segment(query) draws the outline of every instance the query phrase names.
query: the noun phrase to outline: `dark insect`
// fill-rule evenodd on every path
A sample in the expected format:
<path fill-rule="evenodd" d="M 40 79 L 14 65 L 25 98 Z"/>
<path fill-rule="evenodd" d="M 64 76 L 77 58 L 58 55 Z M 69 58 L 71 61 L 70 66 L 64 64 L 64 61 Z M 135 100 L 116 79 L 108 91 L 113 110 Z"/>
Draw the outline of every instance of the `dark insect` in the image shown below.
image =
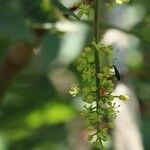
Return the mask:
<path fill-rule="evenodd" d="M 113 65 L 115 71 L 115 75 L 118 80 L 120 80 L 120 74 L 117 68 L 115 68 L 117 67 Z"/>

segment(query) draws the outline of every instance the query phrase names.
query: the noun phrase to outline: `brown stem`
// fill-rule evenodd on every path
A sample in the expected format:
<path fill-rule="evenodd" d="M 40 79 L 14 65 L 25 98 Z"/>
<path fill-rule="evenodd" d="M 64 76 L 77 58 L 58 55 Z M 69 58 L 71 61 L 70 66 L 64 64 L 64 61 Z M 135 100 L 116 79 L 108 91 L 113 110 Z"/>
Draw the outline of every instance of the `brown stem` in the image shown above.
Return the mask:
<path fill-rule="evenodd" d="M 12 46 L 5 59 L 0 68 L 0 100 L 2 99 L 8 88 L 14 76 L 20 71 L 30 62 L 31 58 L 32 55 L 33 57 L 33 46 L 30 44 L 26 42 L 21 42 L 17 43 L 13 46 Z"/>

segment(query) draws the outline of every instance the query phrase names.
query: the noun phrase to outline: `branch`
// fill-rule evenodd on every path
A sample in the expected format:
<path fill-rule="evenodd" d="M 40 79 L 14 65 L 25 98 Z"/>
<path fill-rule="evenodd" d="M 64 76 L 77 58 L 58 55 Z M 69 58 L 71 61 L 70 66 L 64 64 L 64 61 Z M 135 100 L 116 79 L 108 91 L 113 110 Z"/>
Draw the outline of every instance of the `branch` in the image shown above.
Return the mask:
<path fill-rule="evenodd" d="M 0 68 L 0 101 L 1 101 L 9 86 L 14 76 L 19 72 L 25 67 L 27 66 L 30 61 L 32 56 L 33 56 L 33 46 L 32 48 L 31 44 L 24 42 L 20 42 L 18 43 L 17 43 L 13 46 L 12 46 L 5 59 L 3 63 Z"/>

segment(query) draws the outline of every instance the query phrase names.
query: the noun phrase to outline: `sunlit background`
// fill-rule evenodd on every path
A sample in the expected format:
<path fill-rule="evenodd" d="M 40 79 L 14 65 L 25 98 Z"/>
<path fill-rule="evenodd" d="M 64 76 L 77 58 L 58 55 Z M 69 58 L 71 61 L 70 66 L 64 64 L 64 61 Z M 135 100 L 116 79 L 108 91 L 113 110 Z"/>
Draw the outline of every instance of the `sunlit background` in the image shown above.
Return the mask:
<path fill-rule="evenodd" d="M 80 96 L 73 98 L 68 93 L 70 86 L 74 83 L 80 82 L 80 78 L 75 66 L 74 61 L 80 53 L 85 45 L 92 39 L 92 33 L 89 20 L 83 17 L 84 21 L 80 22 L 74 18 L 66 15 L 67 19 L 60 21 L 59 15 L 66 12 L 56 4 L 52 6 L 51 1 L 45 0 L 0 0 L 0 88 L 0 118 L 0 150 L 96 150 L 86 140 L 87 131 L 83 127 L 83 122 L 80 116 L 80 112 L 82 109 L 82 104 Z M 107 44 L 113 44 L 114 63 L 118 68 L 124 79 L 125 78 L 124 84 L 130 85 L 133 90 L 137 100 L 137 105 L 139 105 L 138 119 L 139 131 L 143 140 L 144 150 L 150 150 L 150 143 L 149 141 L 150 135 L 150 59 L 150 5 L 149 0 L 132 0 L 127 5 L 115 6 L 109 12 L 102 8 L 103 15 L 101 21 L 101 27 L 102 41 Z M 3 78 L 3 70 L 8 74 L 11 72 L 4 69 L 6 60 L 11 50 L 12 45 L 23 41 L 33 43 L 37 40 L 36 34 L 33 28 L 39 26 L 46 29 L 46 33 L 42 36 L 34 49 L 34 55 L 27 66 L 14 73 L 12 79 L 9 75 Z M 75 0 L 60 0 L 67 8 L 72 6 Z M 112 145 L 110 141 L 106 144 L 109 149 L 112 149 Z M 7 87 L 2 86 L 6 83 Z"/>

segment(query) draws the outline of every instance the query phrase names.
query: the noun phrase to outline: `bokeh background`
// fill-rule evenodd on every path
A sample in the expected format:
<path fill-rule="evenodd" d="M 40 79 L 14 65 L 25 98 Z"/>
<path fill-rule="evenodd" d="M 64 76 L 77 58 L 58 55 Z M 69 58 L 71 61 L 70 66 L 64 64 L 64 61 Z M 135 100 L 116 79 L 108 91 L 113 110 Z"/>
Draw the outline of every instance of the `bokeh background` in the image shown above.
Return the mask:
<path fill-rule="evenodd" d="M 68 94 L 69 87 L 74 83 L 80 82 L 80 77 L 76 70 L 74 62 L 75 58 L 79 55 L 83 48 L 92 38 L 90 23 L 84 15 L 82 21 L 78 21 L 74 16 L 58 3 L 60 1 L 50 0 L 0 0 L 0 150 L 79 150 L 78 145 L 83 145 L 82 150 L 94 149 L 85 141 L 86 130 L 82 128 L 82 120 L 80 117 L 80 111 L 82 108 L 81 97 L 73 98 Z M 119 6 L 114 6 L 111 11 L 107 11 L 105 7 L 102 7 L 101 30 L 101 34 L 105 43 L 109 43 L 113 44 L 115 57 L 114 62 L 116 64 L 123 76 L 125 76 L 131 84 L 139 103 L 141 116 L 140 125 L 140 129 L 142 136 L 145 150 L 150 150 L 150 144 L 149 140 L 150 136 L 150 59 L 150 4 L 149 0 L 131 0 L 128 4 Z M 71 8 L 75 0 L 60 0 L 64 5 Z M 78 13 L 75 9 L 74 13 Z"/>

